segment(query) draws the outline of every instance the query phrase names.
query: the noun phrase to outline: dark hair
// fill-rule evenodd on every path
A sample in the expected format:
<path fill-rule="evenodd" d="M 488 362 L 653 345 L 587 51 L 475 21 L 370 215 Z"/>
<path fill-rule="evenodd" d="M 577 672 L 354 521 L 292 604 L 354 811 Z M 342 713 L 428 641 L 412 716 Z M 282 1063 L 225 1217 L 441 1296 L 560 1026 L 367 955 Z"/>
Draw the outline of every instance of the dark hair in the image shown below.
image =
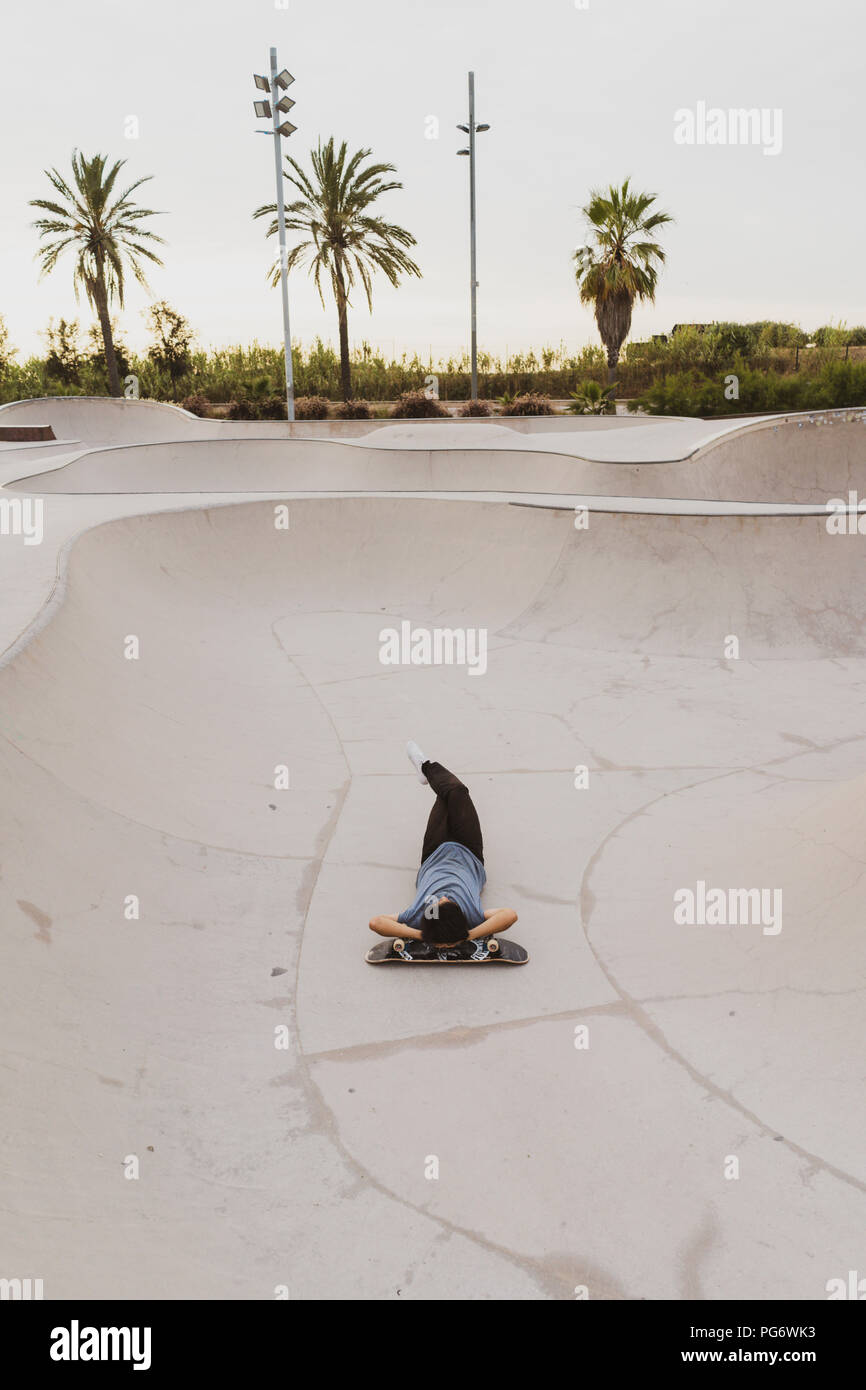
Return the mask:
<path fill-rule="evenodd" d="M 468 937 L 469 925 L 463 912 L 457 904 L 451 901 L 438 904 L 438 916 L 430 918 L 424 917 L 421 924 L 422 940 L 433 944 L 442 943 L 453 943 L 464 940 Z"/>

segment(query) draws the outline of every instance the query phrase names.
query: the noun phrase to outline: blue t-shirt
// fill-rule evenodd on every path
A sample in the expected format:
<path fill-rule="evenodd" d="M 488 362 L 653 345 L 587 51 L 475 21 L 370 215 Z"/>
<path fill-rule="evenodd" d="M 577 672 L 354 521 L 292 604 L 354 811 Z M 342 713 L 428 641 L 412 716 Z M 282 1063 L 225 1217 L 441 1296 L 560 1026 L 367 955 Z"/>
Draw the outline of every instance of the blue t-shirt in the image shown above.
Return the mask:
<path fill-rule="evenodd" d="M 423 923 L 425 907 L 430 899 L 436 901 L 444 895 L 458 905 L 466 918 L 470 929 L 485 920 L 479 896 L 486 882 L 486 872 L 483 864 L 468 848 L 457 842 L 445 841 L 420 866 L 416 880 L 417 894 L 411 906 L 399 914 L 397 922 L 420 929 Z"/>

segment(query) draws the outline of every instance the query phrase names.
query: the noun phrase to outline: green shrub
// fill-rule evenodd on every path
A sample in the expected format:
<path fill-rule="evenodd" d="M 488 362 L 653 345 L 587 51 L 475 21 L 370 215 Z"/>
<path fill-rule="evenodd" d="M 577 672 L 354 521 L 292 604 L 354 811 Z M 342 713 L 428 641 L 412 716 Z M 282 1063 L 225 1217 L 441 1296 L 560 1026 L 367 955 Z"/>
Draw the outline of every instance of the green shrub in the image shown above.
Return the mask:
<path fill-rule="evenodd" d="M 191 413 L 204 418 L 208 418 L 210 414 L 210 402 L 201 394 L 194 394 L 185 398 L 180 402 L 181 408 Z"/>
<path fill-rule="evenodd" d="M 258 409 L 249 399 L 233 399 L 229 402 L 225 417 L 228 421 L 253 420 L 258 419 Z"/>
<path fill-rule="evenodd" d="M 151 305 L 145 312 L 155 341 L 147 354 L 154 364 L 166 372 L 173 386 L 189 372 L 191 364 L 191 347 L 194 335 L 188 321 L 164 300 Z"/>
<path fill-rule="evenodd" d="M 295 399 L 295 420 L 319 420 L 328 418 L 330 402 L 323 396 L 302 396 Z"/>
<path fill-rule="evenodd" d="M 61 387 L 76 386 L 80 384 L 80 375 L 86 359 L 79 342 L 79 321 L 68 321 L 61 317 L 57 325 L 50 318 L 45 335 L 48 351 L 45 361 L 46 374 L 53 381 L 59 383 Z"/>
<path fill-rule="evenodd" d="M 866 404 L 866 363 L 849 361 L 828 361 L 814 374 L 760 372 L 737 360 L 729 373 L 710 378 L 694 372 L 674 373 L 654 383 L 642 394 L 628 403 L 630 411 L 640 409 L 650 414 L 707 417 L 731 415 L 780 413 L 861 406 Z M 727 399 L 725 375 L 737 375 L 738 395 L 736 399 Z"/>
<path fill-rule="evenodd" d="M 842 324 L 831 324 L 817 327 L 812 336 L 812 341 L 819 347 L 823 348 L 844 346 L 847 340 L 847 331 Z"/>
<path fill-rule="evenodd" d="M 508 404 L 503 405 L 500 413 L 504 416 L 527 416 L 554 415 L 555 411 L 549 397 L 536 393 L 530 392 L 518 396 Z"/>
<path fill-rule="evenodd" d="M 287 401 L 284 395 L 271 394 L 263 398 L 259 404 L 259 418 L 263 420 L 287 420 Z"/>
<path fill-rule="evenodd" d="M 415 390 L 402 393 L 399 400 L 391 410 L 391 418 L 442 418 L 448 416 L 448 412 L 437 399 L 429 397 L 421 390 Z"/>
<path fill-rule="evenodd" d="M 617 385 L 604 389 L 596 380 L 589 380 L 582 383 L 577 390 L 570 393 L 571 401 L 565 412 L 576 415 L 603 415 L 616 413 L 615 394 Z"/>

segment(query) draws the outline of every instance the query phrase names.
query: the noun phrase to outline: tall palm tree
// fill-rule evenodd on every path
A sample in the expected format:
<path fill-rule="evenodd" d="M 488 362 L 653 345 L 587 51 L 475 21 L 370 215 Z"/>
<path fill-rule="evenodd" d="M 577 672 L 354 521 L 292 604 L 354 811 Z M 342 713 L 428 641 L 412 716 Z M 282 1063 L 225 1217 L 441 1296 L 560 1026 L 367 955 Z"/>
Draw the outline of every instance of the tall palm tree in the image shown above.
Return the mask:
<path fill-rule="evenodd" d="M 666 260 L 661 246 L 651 238 L 658 228 L 674 220 L 667 213 L 650 211 L 657 195 L 632 192 L 627 178 L 619 188 L 611 184 L 607 192 L 592 190 L 588 204 L 582 209 L 590 234 L 590 242 L 574 252 L 575 274 L 582 303 L 594 303 L 596 323 L 607 353 L 609 386 L 614 383 L 620 350 L 630 330 L 634 300 L 654 302 L 659 266 Z"/>
<path fill-rule="evenodd" d="M 73 282 L 77 301 L 81 287 L 98 315 L 103 341 L 111 395 L 122 395 L 109 313 L 112 299 L 123 308 L 125 271 L 128 267 L 142 286 L 148 287 L 140 261 L 143 257 L 160 266 L 162 262 L 145 242 L 163 242 L 162 238 L 140 226 L 142 219 L 159 214 L 133 204 L 131 194 L 150 177 L 141 178 L 115 196 L 115 182 L 126 160 L 118 160 L 108 169 L 106 156 L 98 154 L 89 159 L 76 149 L 72 155 L 72 187 L 55 168 L 44 171 L 60 200 L 34 199 L 29 204 L 51 214 L 32 223 L 44 242 L 38 254 L 42 275 L 51 272 L 65 248 L 72 246 L 77 253 Z"/>
<path fill-rule="evenodd" d="M 286 255 L 288 271 L 307 260 L 323 305 L 322 276 L 329 278 L 338 313 L 342 399 L 352 398 L 347 315 L 350 294 L 358 279 L 362 284 L 372 313 L 372 273 L 380 269 L 396 288 L 401 273 L 420 277 L 421 271 L 404 249 L 417 243 L 407 230 L 368 213 L 371 204 L 382 194 L 403 187 L 398 181 L 382 182 L 382 176 L 396 171 L 392 164 L 376 163 L 360 168 L 372 151 L 360 148 L 350 158 L 345 140 L 336 151 L 333 137 L 311 152 L 313 175 L 311 179 L 291 156 L 285 157 L 290 169 L 283 174 L 302 196 L 286 207 L 286 227 L 308 235 Z M 277 234 L 276 204 L 259 207 L 253 217 L 273 216 L 266 235 Z M 280 268 L 278 263 L 269 277 L 274 285 L 279 282 Z"/>

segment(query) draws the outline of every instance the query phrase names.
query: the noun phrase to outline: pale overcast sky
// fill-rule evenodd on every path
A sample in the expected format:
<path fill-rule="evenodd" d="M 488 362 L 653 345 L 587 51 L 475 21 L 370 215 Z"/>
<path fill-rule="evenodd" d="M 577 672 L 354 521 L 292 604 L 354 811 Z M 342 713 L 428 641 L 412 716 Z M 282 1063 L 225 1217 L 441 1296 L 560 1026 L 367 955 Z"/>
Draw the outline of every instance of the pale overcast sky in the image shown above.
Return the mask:
<path fill-rule="evenodd" d="M 582 239 L 579 211 L 592 187 L 629 176 L 677 218 L 663 236 L 668 255 L 655 306 L 636 309 L 632 337 L 669 329 L 678 320 L 785 318 L 810 328 L 831 320 L 866 323 L 861 246 L 866 209 L 863 163 L 865 17 L 855 0 L 519 0 L 368 0 L 364 3 L 264 0 L 51 0 L 5 0 L 0 46 L 0 127 L 3 131 L 0 284 L 0 310 L 21 353 L 40 349 L 48 317 L 93 317 L 73 302 L 70 261 L 39 282 L 28 199 L 48 194 L 42 169 L 54 164 L 66 174 L 73 147 L 127 159 L 130 180 L 150 173 L 140 201 L 168 213 L 152 224 L 167 240 L 164 269 L 152 271 L 152 298 L 165 298 L 190 319 L 203 345 L 281 341 L 280 301 L 264 279 L 270 252 L 252 210 L 274 199 L 272 144 L 255 132 L 253 71 L 266 72 L 270 44 L 295 76 L 291 152 L 303 162 L 319 137 L 333 135 L 395 164 L 405 188 L 383 199 L 382 211 L 414 233 L 424 278 L 394 289 L 378 280 L 371 319 L 361 298 L 350 315 L 350 335 L 390 350 L 458 351 L 468 343 L 468 161 L 456 157 L 467 106 L 467 71 L 476 70 L 478 120 L 493 125 L 479 140 L 479 340 L 493 351 L 597 341 L 593 316 L 577 302 L 570 256 Z M 760 145 L 677 144 L 674 113 L 699 105 L 781 111 L 781 151 L 767 156 Z M 304 271 L 290 281 L 294 337 L 336 339 L 336 311 L 323 311 Z M 145 294 L 134 284 L 119 318 L 124 338 L 135 348 L 146 343 Z M 124 136 L 129 116 L 139 119 L 138 139 Z M 431 116 L 439 120 L 439 139 L 428 139 Z"/>

